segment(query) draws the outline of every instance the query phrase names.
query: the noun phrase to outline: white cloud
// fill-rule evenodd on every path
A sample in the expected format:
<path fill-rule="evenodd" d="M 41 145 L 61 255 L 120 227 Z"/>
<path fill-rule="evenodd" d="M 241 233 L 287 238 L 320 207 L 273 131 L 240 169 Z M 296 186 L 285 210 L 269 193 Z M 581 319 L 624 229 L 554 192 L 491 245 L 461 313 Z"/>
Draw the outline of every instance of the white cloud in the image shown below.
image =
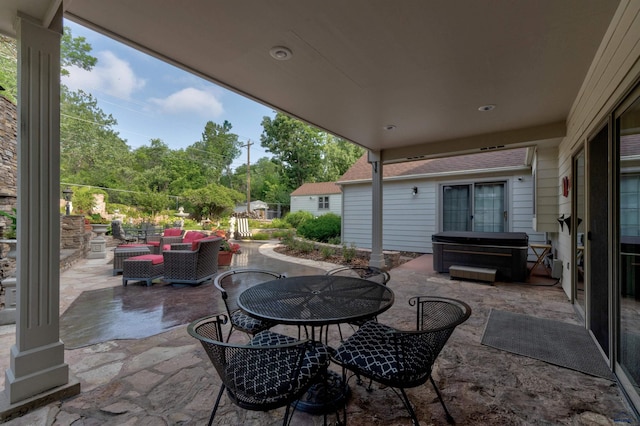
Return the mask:
<path fill-rule="evenodd" d="M 150 102 L 160 107 L 165 113 L 176 113 L 191 112 L 199 114 L 206 117 L 219 117 L 224 111 L 222 104 L 212 93 L 194 88 L 185 88 L 162 99 L 156 98 L 151 98 Z"/>
<path fill-rule="evenodd" d="M 110 51 L 104 51 L 96 54 L 98 62 L 91 72 L 74 66 L 69 67 L 69 76 L 64 78 L 63 83 L 73 90 L 81 89 L 89 93 L 102 92 L 115 97 L 128 100 L 135 91 L 141 89 L 145 86 L 146 81 L 137 77 L 131 67 L 129 63 L 119 58 Z"/>

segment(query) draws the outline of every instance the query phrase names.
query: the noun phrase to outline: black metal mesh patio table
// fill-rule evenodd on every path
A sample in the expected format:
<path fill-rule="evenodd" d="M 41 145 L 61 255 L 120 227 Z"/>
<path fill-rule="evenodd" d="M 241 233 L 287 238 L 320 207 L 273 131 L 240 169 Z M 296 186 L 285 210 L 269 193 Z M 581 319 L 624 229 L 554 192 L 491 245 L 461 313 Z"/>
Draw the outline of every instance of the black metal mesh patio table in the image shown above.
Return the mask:
<path fill-rule="evenodd" d="M 238 306 L 248 314 L 257 318 L 284 324 L 301 325 L 316 327 L 353 321 L 378 315 L 391 307 L 394 301 L 393 291 L 388 287 L 375 282 L 353 277 L 316 275 L 291 277 L 271 281 L 256 285 L 246 290 L 239 297 Z"/>

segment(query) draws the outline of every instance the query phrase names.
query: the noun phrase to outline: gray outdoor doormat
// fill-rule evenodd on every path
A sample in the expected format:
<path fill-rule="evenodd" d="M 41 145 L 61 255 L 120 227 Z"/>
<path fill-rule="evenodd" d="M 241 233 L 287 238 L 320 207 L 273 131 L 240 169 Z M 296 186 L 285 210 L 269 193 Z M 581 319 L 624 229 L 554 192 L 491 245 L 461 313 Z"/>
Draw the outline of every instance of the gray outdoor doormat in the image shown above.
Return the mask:
<path fill-rule="evenodd" d="M 486 328 L 481 343 L 487 346 L 536 359 L 559 366 L 575 370 L 597 377 L 613 380 L 613 375 L 586 329 L 581 326 L 553 320 L 533 317 L 527 315 L 493 309 L 490 313 Z"/>

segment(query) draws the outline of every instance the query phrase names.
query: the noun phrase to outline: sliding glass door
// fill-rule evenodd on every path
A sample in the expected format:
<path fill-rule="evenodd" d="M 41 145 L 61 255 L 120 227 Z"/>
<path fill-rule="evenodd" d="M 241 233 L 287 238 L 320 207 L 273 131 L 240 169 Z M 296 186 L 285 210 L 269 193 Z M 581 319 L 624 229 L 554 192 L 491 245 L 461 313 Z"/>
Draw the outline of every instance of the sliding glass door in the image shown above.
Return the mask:
<path fill-rule="evenodd" d="M 619 169 L 618 180 L 619 184 L 618 199 L 619 214 L 618 227 L 619 236 L 618 255 L 619 274 L 618 285 L 618 323 L 617 344 L 618 350 L 617 363 L 630 383 L 624 383 L 634 389 L 636 399 L 640 393 L 640 99 L 637 95 L 635 100 L 618 115 L 616 122 L 616 135 Z"/>
<path fill-rule="evenodd" d="M 505 232 L 508 217 L 505 202 L 505 182 L 491 182 L 460 185 L 443 185 L 442 201 L 442 215 L 443 231 L 466 231 L 489 232 Z"/>

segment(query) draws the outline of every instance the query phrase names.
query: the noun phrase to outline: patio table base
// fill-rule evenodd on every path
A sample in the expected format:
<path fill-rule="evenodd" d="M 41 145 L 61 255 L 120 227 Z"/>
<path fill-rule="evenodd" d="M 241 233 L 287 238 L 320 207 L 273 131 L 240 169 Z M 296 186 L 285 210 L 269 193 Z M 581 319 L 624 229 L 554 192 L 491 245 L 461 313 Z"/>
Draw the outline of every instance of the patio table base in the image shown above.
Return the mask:
<path fill-rule="evenodd" d="M 340 374 L 329 370 L 327 376 L 319 379 L 319 382 L 311 386 L 305 395 L 292 404 L 297 410 L 308 413 L 313 415 L 333 413 L 344 406 L 350 394 L 350 388 L 343 380 Z"/>

